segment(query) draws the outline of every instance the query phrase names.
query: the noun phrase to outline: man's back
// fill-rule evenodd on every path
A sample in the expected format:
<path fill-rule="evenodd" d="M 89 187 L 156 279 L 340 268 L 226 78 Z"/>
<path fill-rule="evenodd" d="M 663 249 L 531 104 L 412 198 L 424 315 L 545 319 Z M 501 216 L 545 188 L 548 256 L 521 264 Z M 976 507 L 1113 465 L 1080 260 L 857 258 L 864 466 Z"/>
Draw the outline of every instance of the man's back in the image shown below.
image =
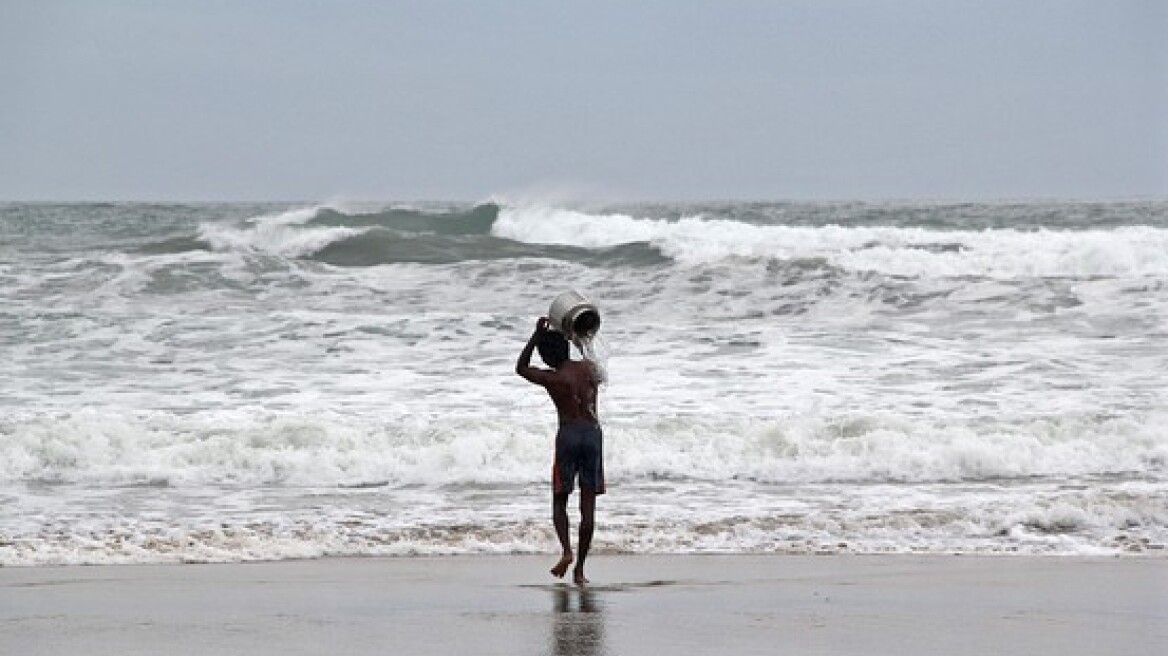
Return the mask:
<path fill-rule="evenodd" d="M 597 410 L 596 411 L 598 380 L 594 367 L 590 362 L 567 361 L 539 383 L 544 386 L 555 405 L 561 426 L 577 423 L 598 423 Z"/>
<path fill-rule="evenodd" d="M 521 353 L 516 364 L 516 373 L 531 382 L 540 385 L 546 389 L 556 408 L 560 426 L 581 423 L 597 424 L 597 390 L 601 380 L 599 372 L 593 363 L 586 361 L 572 361 L 569 356 L 568 342 L 561 334 L 549 331 L 548 319 L 542 317 L 537 323 L 536 329 Z M 548 370 L 531 366 L 530 357 L 539 343 L 541 356 L 552 369 Z"/>

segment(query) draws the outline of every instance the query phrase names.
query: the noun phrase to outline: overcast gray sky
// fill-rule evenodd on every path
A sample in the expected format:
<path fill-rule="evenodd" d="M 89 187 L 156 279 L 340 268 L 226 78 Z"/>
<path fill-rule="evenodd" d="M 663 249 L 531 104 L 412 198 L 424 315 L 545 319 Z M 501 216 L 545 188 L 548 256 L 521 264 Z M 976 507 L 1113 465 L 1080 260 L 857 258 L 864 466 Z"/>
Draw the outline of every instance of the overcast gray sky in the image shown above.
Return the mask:
<path fill-rule="evenodd" d="M 0 200 L 482 200 L 494 194 L 563 194 L 611 200 L 790 199 L 1168 198 L 1168 0 L 899 0 L 713 1 L 689 0 L 557 1 L 223 0 L 0 0 Z"/>

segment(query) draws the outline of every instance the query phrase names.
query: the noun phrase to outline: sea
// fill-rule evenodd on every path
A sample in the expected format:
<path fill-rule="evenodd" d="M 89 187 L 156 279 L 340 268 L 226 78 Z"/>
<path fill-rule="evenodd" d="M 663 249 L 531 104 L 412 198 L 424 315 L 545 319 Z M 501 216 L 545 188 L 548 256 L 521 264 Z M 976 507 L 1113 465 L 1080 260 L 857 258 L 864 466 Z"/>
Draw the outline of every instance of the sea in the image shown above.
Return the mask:
<path fill-rule="evenodd" d="M 1168 556 L 1168 202 L 818 202 L 610 204 L 499 197 L 477 203 L 0 203 L 0 565 L 262 561 L 327 557 L 556 553 L 549 486 L 556 417 L 547 393 L 514 374 L 516 357 L 555 296 L 572 289 L 594 301 L 603 318 L 595 350 L 609 377 L 599 392 L 608 493 L 599 499 L 594 554 L 947 554 Z"/>

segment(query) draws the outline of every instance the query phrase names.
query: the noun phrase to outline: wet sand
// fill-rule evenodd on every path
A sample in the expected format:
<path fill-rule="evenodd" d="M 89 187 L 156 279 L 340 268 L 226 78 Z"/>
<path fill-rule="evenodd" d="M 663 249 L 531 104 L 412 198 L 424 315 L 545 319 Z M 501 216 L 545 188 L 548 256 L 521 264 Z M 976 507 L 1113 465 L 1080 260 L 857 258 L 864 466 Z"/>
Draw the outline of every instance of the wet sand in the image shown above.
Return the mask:
<path fill-rule="evenodd" d="M 4 654 L 170 655 L 427 654 L 523 655 L 784 654 L 929 655 L 1050 654 L 1059 656 L 1168 653 L 1168 559 L 910 556 L 597 556 L 589 561 L 592 586 L 583 592 L 548 575 L 554 557 L 468 557 L 318 560 L 259 564 L 0 568 L 0 645 Z"/>

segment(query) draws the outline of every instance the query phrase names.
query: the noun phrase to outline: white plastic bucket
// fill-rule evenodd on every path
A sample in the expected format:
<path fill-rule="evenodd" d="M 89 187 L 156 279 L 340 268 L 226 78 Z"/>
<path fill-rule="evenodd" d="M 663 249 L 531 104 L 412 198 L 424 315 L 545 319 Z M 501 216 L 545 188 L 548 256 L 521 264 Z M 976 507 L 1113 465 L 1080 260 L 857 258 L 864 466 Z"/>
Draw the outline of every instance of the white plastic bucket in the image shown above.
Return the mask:
<path fill-rule="evenodd" d="M 598 307 L 580 293 L 570 290 L 561 294 L 554 299 L 548 311 L 548 317 L 553 328 L 566 336 L 569 340 L 591 339 L 600 328 L 600 315 Z"/>

